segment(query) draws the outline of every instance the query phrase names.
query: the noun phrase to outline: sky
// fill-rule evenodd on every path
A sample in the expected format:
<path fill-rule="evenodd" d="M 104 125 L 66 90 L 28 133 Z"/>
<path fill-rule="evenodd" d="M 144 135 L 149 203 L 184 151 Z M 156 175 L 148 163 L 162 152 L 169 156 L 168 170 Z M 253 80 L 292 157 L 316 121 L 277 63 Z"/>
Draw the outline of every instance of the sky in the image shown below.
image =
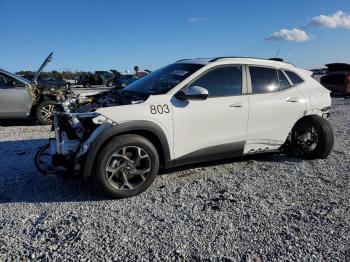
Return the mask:
<path fill-rule="evenodd" d="M 274 57 L 279 50 L 278 56 L 303 68 L 317 68 L 331 62 L 350 62 L 350 0 L 295 0 L 291 1 L 267 0 L 236 1 L 230 0 L 178 0 L 174 1 L 158 0 L 141 1 L 85 0 L 0 0 L 0 67 L 13 72 L 21 70 L 36 70 L 51 51 L 55 53 L 52 61 L 45 70 L 104 70 L 115 69 L 123 71 L 132 69 L 134 65 L 139 65 L 141 69 L 155 69 L 183 58 L 226 56 L 243 56 L 265 58 Z"/>

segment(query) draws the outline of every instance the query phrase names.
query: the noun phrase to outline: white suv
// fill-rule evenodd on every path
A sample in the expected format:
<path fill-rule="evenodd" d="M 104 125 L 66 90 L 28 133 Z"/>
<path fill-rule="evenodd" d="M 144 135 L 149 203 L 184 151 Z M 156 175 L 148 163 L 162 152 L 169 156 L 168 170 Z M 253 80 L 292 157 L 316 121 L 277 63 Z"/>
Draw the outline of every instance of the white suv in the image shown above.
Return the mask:
<path fill-rule="evenodd" d="M 112 91 L 73 101 L 67 101 L 60 105 L 54 119 L 55 139 L 51 139 L 49 144 L 38 151 L 35 161 L 39 170 L 47 174 L 70 173 L 79 174 L 86 178 L 91 177 L 98 187 L 113 197 L 129 197 L 140 193 L 151 185 L 159 170 L 187 164 L 233 157 L 243 155 L 282 150 L 287 150 L 298 153 L 309 159 L 326 158 L 333 148 L 334 138 L 332 128 L 327 119 L 331 104 L 330 92 L 311 77 L 312 73 L 281 61 L 249 58 L 219 57 L 211 59 L 182 60 L 164 67 L 133 83 L 121 91 Z"/>

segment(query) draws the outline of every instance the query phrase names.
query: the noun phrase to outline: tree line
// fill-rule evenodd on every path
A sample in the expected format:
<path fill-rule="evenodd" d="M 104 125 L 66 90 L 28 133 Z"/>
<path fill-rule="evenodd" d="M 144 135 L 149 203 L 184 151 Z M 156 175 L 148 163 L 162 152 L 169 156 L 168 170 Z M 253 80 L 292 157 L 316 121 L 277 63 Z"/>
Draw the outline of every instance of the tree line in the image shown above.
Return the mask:
<path fill-rule="evenodd" d="M 68 80 L 73 79 L 78 76 L 84 75 L 89 73 L 90 72 L 82 71 L 73 71 L 75 72 L 69 71 L 64 71 L 60 72 L 55 70 L 51 71 L 45 72 L 42 72 L 40 75 L 44 77 L 50 77 L 58 79 L 64 79 Z M 28 71 L 22 70 L 15 73 L 18 75 L 30 76 L 35 75 L 36 72 L 32 71 Z"/>

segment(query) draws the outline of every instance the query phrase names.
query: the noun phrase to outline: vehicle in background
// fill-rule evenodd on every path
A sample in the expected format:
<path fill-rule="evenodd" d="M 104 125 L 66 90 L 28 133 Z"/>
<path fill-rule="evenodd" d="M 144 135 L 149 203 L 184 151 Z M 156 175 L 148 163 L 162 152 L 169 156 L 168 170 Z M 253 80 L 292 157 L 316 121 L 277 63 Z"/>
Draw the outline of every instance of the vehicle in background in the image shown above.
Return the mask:
<path fill-rule="evenodd" d="M 133 74 L 123 74 L 125 75 L 120 75 L 115 77 L 109 85 L 110 86 L 117 90 L 123 89 L 123 88 L 136 81 L 140 78 L 138 77 Z"/>
<path fill-rule="evenodd" d="M 39 85 L 50 87 L 62 87 L 69 88 L 70 85 L 63 79 L 61 78 L 56 78 L 48 76 L 45 76 L 39 75 L 36 80 Z M 30 81 L 35 77 L 34 73 L 33 75 L 24 75 L 22 76 Z"/>
<path fill-rule="evenodd" d="M 111 72 L 111 76 L 107 79 L 107 83 L 106 86 L 108 87 L 112 87 L 113 85 L 122 74 L 117 70 L 110 70 Z"/>
<path fill-rule="evenodd" d="M 330 90 L 332 95 L 337 96 L 344 96 L 349 99 L 350 93 L 350 64 L 342 63 L 333 63 L 331 64 L 327 64 L 328 72 L 327 74 L 321 77 L 320 82 L 323 86 Z"/>
<path fill-rule="evenodd" d="M 77 85 L 78 83 L 78 81 L 79 77 L 75 77 L 72 79 L 64 79 L 65 83 L 66 81 L 66 86 L 71 87 L 69 86 Z"/>
<path fill-rule="evenodd" d="M 34 117 L 42 124 L 50 124 L 52 115 L 53 115 L 55 105 L 57 103 L 73 97 L 73 93 L 63 85 L 55 85 L 57 84 L 48 85 L 47 82 L 39 81 L 38 80 L 40 74 L 44 68 L 52 59 L 53 53 L 51 53 L 47 58 L 34 76 L 29 80 L 20 76 L 11 73 L 4 70 L 0 69 L 0 119 L 9 118 L 17 118 Z"/>
<path fill-rule="evenodd" d="M 328 69 L 326 68 L 320 68 L 318 69 L 313 69 L 309 70 L 314 74 L 312 74 L 313 76 L 318 75 L 323 75 L 328 73 Z"/>
<path fill-rule="evenodd" d="M 81 76 L 78 84 L 83 85 L 84 88 L 91 88 L 92 85 L 107 85 L 108 83 L 108 81 L 112 75 L 112 73 L 107 71 L 95 71 L 94 73 L 90 73 L 90 72 L 86 74 Z"/>

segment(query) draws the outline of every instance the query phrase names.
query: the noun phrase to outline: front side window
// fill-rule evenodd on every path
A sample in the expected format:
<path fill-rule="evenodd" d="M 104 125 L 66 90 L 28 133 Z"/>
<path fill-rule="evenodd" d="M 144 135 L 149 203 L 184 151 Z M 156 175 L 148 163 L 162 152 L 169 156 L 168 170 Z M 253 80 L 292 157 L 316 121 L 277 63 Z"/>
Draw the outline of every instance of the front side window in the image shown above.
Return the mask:
<path fill-rule="evenodd" d="M 267 93 L 277 91 L 279 90 L 279 82 L 277 74 L 277 70 L 272 68 L 259 67 L 255 67 L 251 66 L 253 67 L 249 67 L 250 74 L 252 87 L 252 93 Z"/>
<path fill-rule="evenodd" d="M 6 89 L 18 87 L 24 87 L 25 85 L 21 82 L 20 82 L 13 78 L 7 75 L 0 73 L 0 89 Z"/>
<path fill-rule="evenodd" d="M 290 87 L 291 87 L 291 85 L 289 81 L 282 71 L 280 70 L 278 70 L 279 85 L 280 89 L 281 90 L 286 89 Z"/>
<path fill-rule="evenodd" d="M 297 85 L 303 83 L 304 81 L 300 76 L 293 72 L 286 70 L 284 70 L 286 74 L 287 74 L 291 81 L 292 81 L 293 85 Z"/>
<path fill-rule="evenodd" d="M 200 77 L 190 84 L 192 86 L 199 86 L 204 88 L 208 90 L 209 97 L 219 97 L 240 95 L 242 92 L 242 68 L 239 66 L 223 66 L 211 70 Z"/>

